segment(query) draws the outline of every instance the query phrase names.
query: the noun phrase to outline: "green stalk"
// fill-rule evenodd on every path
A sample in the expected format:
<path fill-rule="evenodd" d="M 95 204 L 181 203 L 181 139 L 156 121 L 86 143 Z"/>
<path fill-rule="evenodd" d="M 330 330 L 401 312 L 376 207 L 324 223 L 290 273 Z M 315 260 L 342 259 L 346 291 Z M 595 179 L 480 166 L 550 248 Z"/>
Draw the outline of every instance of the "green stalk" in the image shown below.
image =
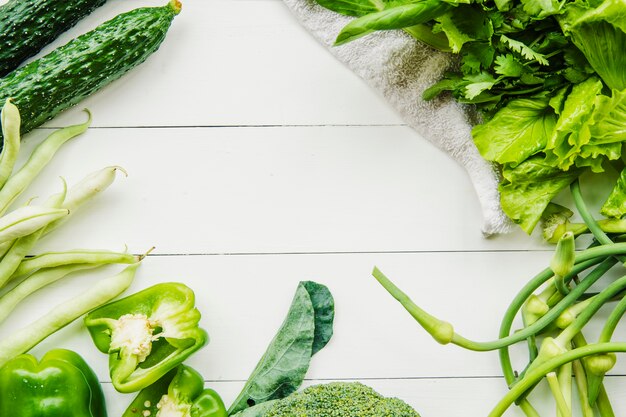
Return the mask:
<path fill-rule="evenodd" d="M 591 273 L 577 286 L 556 306 L 530 326 L 515 333 L 496 340 L 485 342 L 478 342 L 470 340 L 456 333 L 450 323 L 438 319 L 427 313 L 419 307 L 402 291 L 389 280 L 379 269 L 375 267 L 372 274 L 379 282 L 418 322 L 427 331 L 440 343 L 444 344 L 451 343 L 470 350 L 479 351 L 487 351 L 499 349 L 521 341 L 539 332 L 551 323 L 598 279 L 610 268 L 614 265 L 615 261 L 611 259 L 605 261 Z M 504 320 L 512 322 L 517 312 L 527 297 L 517 301 L 514 311 L 508 310 Z M 534 285 L 533 291 L 553 274 L 549 268 L 545 274 L 540 274 L 539 282 Z"/>
<path fill-rule="evenodd" d="M 615 417 L 612 407 L 604 386 L 602 382 L 599 385 L 599 394 L 595 405 L 600 412 L 601 417 Z M 573 345 L 576 347 L 583 347 L 588 345 L 586 340 L 582 332 L 576 335 L 573 340 Z M 589 372 L 585 361 L 580 361 L 585 370 L 585 374 L 587 375 L 587 387 L 589 380 Z"/>
<path fill-rule="evenodd" d="M 571 411 L 568 407 L 566 400 L 560 386 L 558 378 L 555 372 L 549 372 L 546 376 L 549 386 L 552 392 L 554 398 L 556 402 L 557 406 L 558 417 L 571 417 Z"/>
<path fill-rule="evenodd" d="M 626 352 L 626 343 L 619 343 L 612 342 L 606 343 L 591 344 L 568 351 L 549 360 L 535 368 L 516 384 L 511 389 L 500 401 L 493 409 L 487 417 L 500 417 L 515 401 L 515 400 L 538 382 L 548 373 L 559 367 L 566 363 L 592 355 L 613 352 Z"/>
<path fill-rule="evenodd" d="M 558 368 L 557 374 L 559 386 L 564 398 L 567 408 L 570 412 L 571 417 L 572 403 L 572 363 L 568 363 Z"/>
<path fill-rule="evenodd" d="M 593 410 L 589 403 L 588 399 L 588 395 L 587 382 L 585 372 L 580 360 L 576 360 L 572 362 L 573 371 L 576 383 L 578 390 L 578 394 L 580 402 L 582 414 L 582 417 L 595 417 Z"/>
<path fill-rule="evenodd" d="M 582 196 L 578 179 L 570 184 L 570 190 L 576 207 L 588 228 L 597 240 L 603 245 L 610 245 L 614 243 L 611 240 L 600 227 L 589 211 Z M 624 262 L 626 259 L 619 259 Z"/>
<path fill-rule="evenodd" d="M 513 321 L 520 307 L 529 296 L 544 282 L 549 279 L 552 272 L 549 268 L 539 274 L 524 287 L 516 296 L 509 306 L 502 320 L 499 335 L 500 338 L 509 337 Z M 501 349 L 499 353 L 502 371 L 506 381 L 509 386 L 515 382 L 516 376 L 512 366 L 509 349 L 505 347 Z M 603 260 L 582 282 L 588 282 L 593 283 L 616 264 L 616 260 L 612 258 L 608 258 Z M 598 263 L 598 258 L 593 258 L 575 265 L 570 275 L 575 275 L 592 266 Z M 580 286 L 575 287 L 561 303 L 568 297 L 572 297 L 572 293 L 575 293 Z M 566 304 L 563 309 L 568 307 Z M 596 248 L 586 250 L 588 251 Z"/>
<path fill-rule="evenodd" d="M 575 335 L 579 333 L 582 329 L 600 308 L 617 293 L 626 288 L 626 276 L 624 276 L 615 281 L 608 286 L 595 297 L 592 300 L 588 307 L 583 310 L 578 316 L 555 340 L 562 345 L 567 344 L 572 341 Z"/>

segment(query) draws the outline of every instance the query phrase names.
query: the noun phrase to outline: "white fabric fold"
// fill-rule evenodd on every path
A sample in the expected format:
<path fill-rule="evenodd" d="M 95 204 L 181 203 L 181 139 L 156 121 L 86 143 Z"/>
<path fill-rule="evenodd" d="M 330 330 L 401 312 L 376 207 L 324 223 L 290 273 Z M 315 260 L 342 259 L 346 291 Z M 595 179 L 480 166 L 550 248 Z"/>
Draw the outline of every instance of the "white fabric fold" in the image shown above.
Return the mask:
<path fill-rule="evenodd" d="M 427 102 L 421 99 L 423 91 L 441 78 L 444 72 L 455 64 L 452 55 L 437 51 L 416 41 L 402 31 L 385 31 L 377 32 L 339 47 L 332 46 L 338 33 L 352 19 L 328 10 L 316 4 L 314 0 L 283 0 L 309 32 L 334 55 L 382 95 L 401 116 L 405 122 L 423 137 L 448 154 L 465 168 L 473 184 L 481 206 L 484 219 L 482 230 L 485 235 L 510 232 L 513 224 L 502 211 L 497 188 L 499 178 L 494 166 L 481 157 L 471 138 L 471 125 L 467 111 L 452 99 L 438 99 Z"/>

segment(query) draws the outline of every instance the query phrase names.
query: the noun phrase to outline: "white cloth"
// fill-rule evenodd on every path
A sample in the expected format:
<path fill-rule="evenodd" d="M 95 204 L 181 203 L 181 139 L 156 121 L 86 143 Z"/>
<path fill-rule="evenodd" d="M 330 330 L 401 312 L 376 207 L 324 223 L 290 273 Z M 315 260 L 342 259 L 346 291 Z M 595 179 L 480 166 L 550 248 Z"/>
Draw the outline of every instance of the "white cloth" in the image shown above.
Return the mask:
<path fill-rule="evenodd" d="M 421 99 L 422 92 L 441 78 L 442 74 L 455 63 L 452 56 L 435 50 L 416 41 L 402 31 L 380 31 L 338 47 L 332 46 L 338 33 L 352 19 L 318 6 L 314 0 L 283 0 L 289 8 L 315 38 L 327 47 L 331 53 L 350 68 L 383 96 L 399 113 L 405 122 L 412 127 L 422 136 L 447 153 L 466 169 L 477 193 L 482 209 L 484 220 L 482 230 L 485 235 L 510 232 L 513 224 L 502 211 L 497 190 L 498 175 L 492 164 L 482 158 L 472 141 L 470 132 L 471 126 L 464 108 L 451 99 L 438 99 L 428 102 Z"/>

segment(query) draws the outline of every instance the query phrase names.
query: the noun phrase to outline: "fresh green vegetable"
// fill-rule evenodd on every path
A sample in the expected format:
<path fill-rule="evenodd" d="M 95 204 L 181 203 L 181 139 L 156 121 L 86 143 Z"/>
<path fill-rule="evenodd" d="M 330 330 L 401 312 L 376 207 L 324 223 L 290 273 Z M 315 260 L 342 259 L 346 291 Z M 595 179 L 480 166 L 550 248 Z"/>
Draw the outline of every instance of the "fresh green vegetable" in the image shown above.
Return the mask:
<path fill-rule="evenodd" d="M 13 279 L 28 275 L 34 272 L 59 267 L 74 265 L 100 265 L 117 263 L 120 264 L 130 264 L 138 262 L 141 258 L 131 254 L 101 250 L 74 250 L 65 252 L 50 252 L 27 258 L 22 261 L 17 269 L 11 277 Z"/>
<path fill-rule="evenodd" d="M 38 290 L 75 272 L 91 268 L 95 268 L 100 265 L 93 264 L 75 264 L 46 269 L 35 273 L 0 297 L 0 322 L 4 321 L 7 317 L 24 298 Z"/>
<path fill-rule="evenodd" d="M 44 47 L 77 23 L 81 19 L 106 2 L 106 0 L 75 0 L 71 1 L 55 0 L 11 0 L 0 7 L 0 77 L 4 76 L 15 69 L 24 61 L 37 53 Z"/>
<path fill-rule="evenodd" d="M 4 145 L 0 154 L 0 188 L 3 187 L 13 171 L 14 166 L 20 147 L 20 131 L 21 119 L 18 108 L 12 103 L 10 99 L 6 99 L 0 117 L 0 124 L 2 128 L 2 135 L 4 139 Z"/>
<path fill-rule="evenodd" d="M 626 343 L 612 341 L 618 324 L 626 312 L 626 275 L 604 284 L 599 280 L 619 262 L 622 270 L 626 259 L 626 243 L 613 243 L 619 235 L 606 233 L 604 229 L 610 229 L 605 221 L 603 226 L 593 218 L 583 198 L 579 183 L 576 179 L 570 186 L 572 198 L 580 216 L 584 222 L 584 229 L 568 224 L 567 219 L 574 214 L 561 206 L 551 205 L 548 210 L 551 217 L 551 238 L 559 236 L 556 250 L 549 267 L 536 275 L 518 292 L 503 316 L 498 339 L 486 342 L 472 341 L 456 333 L 451 324 L 438 319 L 423 310 L 376 268 L 372 274 L 390 294 L 440 343 L 451 343 L 472 350 L 499 350 L 502 370 L 510 391 L 493 409 L 489 417 L 500 416 L 515 402 L 528 417 L 540 416 L 526 397 L 546 377 L 560 416 L 573 416 L 572 389 L 572 372 L 579 392 L 580 408 L 584 417 L 611 417 L 615 415 L 603 384 L 605 375 L 615 366 L 618 352 L 626 352 Z M 509 349 L 513 344 L 524 342 L 528 349 L 529 362 L 520 370 L 513 370 Z M 588 344 L 583 333 L 593 317 L 605 317 L 606 321 L 596 342 Z M 574 228 L 591 233 L 595 239 L 589 248 L 575 252 Z M 612 302 L 617 302 L 608 317 L 597 313 Z M 523 328 L 511 331 L 517 315 L 521 312 Z"/>
<path fill-rule="evenodd" d="M 626 137 L 626 59 L 623 53 L 626 47 L 625 0 L 577 0 L 549 1 L 527 0 L 405 0 L 374 2 L 367 0 L 316 0 L 324 7 L 355 18 L 337 36 L 337 43 L 344 43 L 377 30 L 402 29 L 437 49 L 457 53 L 461 65 L 423 93 L 424 99 L 429 100 L 447 92 L 460 102 L 474 105 L 482 114 L 482 122 L 473 128 L 472 134 L 477 147 L 483 157 L 498 164 L 502 171 L 501 204 L 505 213 L 528 233 L 532 231 L 553 198 L 585 172 L 603 173 L 611 161 L 622 170 L 621 153 Z M 620 205 L 626 207 L 626 196 L 618 186 L 602 213 L 612 218 L 621 218 Z M 447 39 L 447 49 L 431 41 L 435 34 Z M 417 24 L 420 31 L 411 30 Z"/>
<path fill-rule="evenodd" d="M 204 381 L 201 375 L 193 369 L 184 365 L 179 365 L 153 384 L 142 390 L 129 406 L 122 417 L 142 417 L 148 415 L 156 417 L 228 417 L 226 409 L 219 395 L 214 390 L 204 387 Z"/>
<path fill-rule="evenodd" d="M 0 218 L 0 242 L 12 241 L 18 238 L 29 235 L 34 232 L 44 227 L 50 223 L 60 218 L 69 214 L 69 210 L 35 206 L 26 206 L 15 210 Z"/>
<path fill-rule="evenodd" d="M 14 174 L 9 178 L 0 190 L 0 214 L 5 213 L 11 205 L 32 182 L 39 174 L 42 170 L 51 160 L 60 147 L 69 140 L 85 132 L 91 123 L 91 115 L 87 110 L 88 120 L 84 123 L 67 127 L 55 131 L 50 135 L 40 144 L 35 149 L 26 163 Z"/>
<path fill-rule="evenodd" d="M 305 389 L 301 392 L 295 393 L 283 399 L 253 407 L 234 415 L 236 417 L 292 417 L 296 416 L 309 417 L 347 416 L 370 417 L 420 417 L 416 411 L 400 399 L 383 397 L 371 388 L 358 382 L 332 382 L 332 383 L 316 385 Z"/>
<path fill-rule="evenodd" d="M 26 354 L 18 356 L 7 363 L 0 370 L 0 415 L 16 417 L 107 417 L 104 397 L 100 384 L 94 372 L 77 353 L 62 349 L 56 349 L 45 354 L 39 363 L 34 356 Z"/>
<path fill-rule="evenodd" d="M 100 281 L 82 294 L 55 307 L 46 314 L 26 327 L 9 336 L 0 339 L 0 366 L 2 366 L 12 358 L 29 350 L 47 337 L 93 309 L 98 307 L 118 296 L 126 290 L 132 282 L 139 262 L 129 266 L 117 275 Z"/>
<path fill-rule="evenodd" d="M 11 96 L 22 113 L 21 133 L 25 133 L 40 125 L 65 109 L 76 104 L 86 97 L 104 87 L 147 59 L 149 55 L 156 51 L 164 39 L 173 19 L 180 12 L 181 6 L 179 0 L 172 0 L 168 5 L 161 7 L 141 8 L 120 15 L 41 58 L 11 73 L 0 81 L 0 102 Z"/>
<path fill-rule="evenodd" d="M 311 281 L 299 283 L 289 311 L 282 325 L 254 370 L 240 393 L 228 410 L 229 415 L 234 414 L 249 407 L 275 399 L 283 398 L 296 391 L 300 386 L 309 367 L 311 356 L 327 344 L 331 337 L 334 315 L 334 301 L 331 293 L 325 286 Z"/>
<path fill-rule="evenodd" d="M 199 327 L 200 313 L 195 307 L 195 299 L 193 291 L 182 283 L 161 283 L 96 309 L 85 317 L 85 323 L 97 348 L 102 352 L 109 355 L 109 367 L 113 386 L 120 392 L 132 392 L 140 390 L 152 384 L 181 363 L 208 342 L 208 333 Z"/>

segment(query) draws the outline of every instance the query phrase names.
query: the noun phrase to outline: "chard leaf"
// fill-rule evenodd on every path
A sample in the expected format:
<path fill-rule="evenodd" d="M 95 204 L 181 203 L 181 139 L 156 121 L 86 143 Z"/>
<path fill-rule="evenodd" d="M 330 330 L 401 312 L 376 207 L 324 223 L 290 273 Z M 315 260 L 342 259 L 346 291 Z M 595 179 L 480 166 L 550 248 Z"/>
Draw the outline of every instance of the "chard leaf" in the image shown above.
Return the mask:
<path fill-rule="evenodd" d="M 542 54 L 535 51 L 531 48 L 524 44 L 524 43 L 510 38 L 505 35 L 501 35 L 500 38 L 501 43 L 507 47 L 512 51 L 520 54 L 524 58 L 530 61 L 536 61 L 542 65 L 548 65 L 549 63 L 546 57 Z"/>
<path fill-rule="evenodd" d="M 334 316 L 334 304 L 332 296 L 326 287 L 309 281 L 299 283 L 295 295 L 288 313 L 283 323 L 249 378 L 242 390 L 229 409 L 228 414 L 230 415 L 270 400 L 283 398 L 296 391 L 300 386 L 309 367 L 311 356 L 325 345 L 332 335 L 332 324 Z M 316 324 L 321 327 L 316 330 Z"/>
<path fill-rule="evenodd" d="M 514 56 L 510 54 L 496 56 L 494 69 L 497 74 L 507 77 L 520 77 L 524 71 L 523 65 Z"/>
<path fill-rule="evenodd" d="M 494 115 L 488 122 L 475 127 L 472 132 L 475 143 L 480 153 L 485 159 L 503 164 L 510 164 L 517 165 L 532 155 L 542 150 L 551 134 L 556 123 L 556 116 L 547 99 L 518 99 L 511 101 Z"/>
<path fill-rule="evenodd" d="M 583 52 L 589 63 L 602 79 L 611 89 L 622 90 L 626 89 L 626 0 L 605 0 L 595 9 L 585 9 L 579 2 L 568 4 L 565 15 L 559 19 L 563 32 L 571 37 L 574 44 Z"/>
<path fill-rule="evenodd" d="M 445 13 L 451 6 L 439 0 L 420 0 L 415 2 L 387 8 L 379 12 L 371 13 L 355 19 L 346 25 L 339 34 L 334 45 L 340 45 L 355 40 L 376 30 L 382 30 L 399 29 L 427 22 Z"/>
<path fill-rule="evenodd" d="M 600 211 L 602 215 L 606 217 L 619 219 L 626 214 L 626 168 L 620 174 L 616 184 Z"/>
<path fill-rule="evenodd" d="M 583 173 L 584 169 L 572 169 L 568 171 L 563 171 L 546 163 L 540 154 L 525 161 L 514 168 L 506 166 L 503 170 L 504 181 L 499 186 L 503 211 L 529 235 L 535 227 L 549 203 L 555 196 Z"/>

